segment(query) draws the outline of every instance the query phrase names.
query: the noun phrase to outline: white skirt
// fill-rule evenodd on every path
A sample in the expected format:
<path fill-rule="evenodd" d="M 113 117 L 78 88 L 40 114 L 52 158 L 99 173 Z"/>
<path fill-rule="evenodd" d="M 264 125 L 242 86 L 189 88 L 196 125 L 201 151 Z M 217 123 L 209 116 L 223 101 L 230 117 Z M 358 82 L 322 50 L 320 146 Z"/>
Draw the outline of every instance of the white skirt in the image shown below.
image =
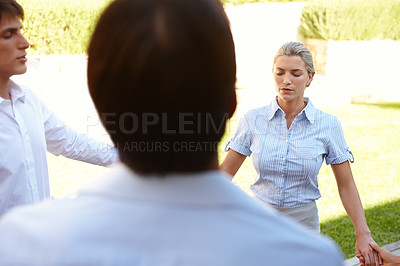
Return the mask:
<path fill-rule="evenodd" d="M 318 209 L 315 201 L 312 201 L 312 202 L 302 206 L 290 208 L 276 208 L 275 206 L 275 209 L 287 216 L 302 224 L 313 231 L 317 233 L 320 233 L 320 226 L 318 213 Z"/>

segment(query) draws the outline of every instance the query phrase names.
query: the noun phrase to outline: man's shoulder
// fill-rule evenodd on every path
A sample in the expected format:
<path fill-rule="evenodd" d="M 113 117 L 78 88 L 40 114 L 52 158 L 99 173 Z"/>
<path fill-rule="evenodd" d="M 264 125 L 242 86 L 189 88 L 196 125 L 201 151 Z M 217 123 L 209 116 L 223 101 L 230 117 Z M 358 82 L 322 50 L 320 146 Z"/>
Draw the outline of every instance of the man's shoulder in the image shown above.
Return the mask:
<path fill-rule="evenodd" d="M 255 253 L 255 257 L 259 259 L 266 259 L 264 255 L 268 254 L 271 261 L 276 261 L 270 265 L 342 265 L 342 256 L 340 250 L 333 241 L 327 238 L 322 235 L 318 235 L 312 232 L 300 225 L 279 214 L 266 214 L 268 215 L 258 214 L 259 218 L 258 222 L 248 221 L 248 226 L 243 227 L 242 233 L 248 236 L 254 236 L 247 238 L 248 246 L 253 246 Z M 268 253 L 262 251 L 268 249 Z"/>
<path fill-rule="evenodd" d="M 71 200 L 45 201 L 35 206 L 21 207 L 5 215 L 0 221 L 0 265 L 8 265 L 3 263 L 6 259 L 15 260 L 15 249 L 22 253 L 18 259 L 32 260 L 34 258 L 43 263 L 37 254 L 44 256 L 46 250 L 52 254 L 53 262 L 60 261 L 68 253 L 71 258 L 78 255 L 80 250 L 78 242 L 85 246 L 89 254 L 100 247 L 108 251 L 103 255 L 109 259 L 123 259 L 133 262 L 136 258 L 153 257 L 154 263 L 165 254 L 171 257 L 184 259 L 187 265 L 200 265 L 195 254 L 203 254 L 203 265 L 265 265 L 266 260 L 271 265 L 340 265 L 342 259 L 336 246 L 330 241 L 310 232 L 279 214 L 271 208 L 267 207 L 247 196 L 217 174 L 210 176 L 209 180 L 219 179 L 212 184 L 228 199 L 215 198 L 216 204 L 212 201 L 186 202 L 178 204 L 133 195 L 131 203 L 126 200 L 129 194 L 119 193 L 114 197 L 108 197 L 105 193 L 118 189 L 122 190 L 132 185 L 132 175 L 126 173 L 126 178 L 122 177 L 119 169 L 100 180 L 98 186 L 91 187 L 84 195 Z M 146 190 L 146 184 L 139 186 L 143 180 L 137 179 L 135 185 Z M 159 181 L 155 180 L 151 185 L 156 187 Z M 121 178 L 116 185 L 114 180 Z M 162 183 L 160 187 L 171 184 Z M 150 245 L 152 249 L 142 248 Z M 211 186 L 207 186 L 211 195 Z M 192 254 L 192 258 L 183 254 Z M 177 248 L 170 251 L 175 244 Z M 113 254 L 116 248 L 120 251 Z M 80 259 L 90 259 L 84 256 Z M 155 189 L 154 193 L 161 192 Z M 154 249 L 158 250 L 155 256 Z"/>

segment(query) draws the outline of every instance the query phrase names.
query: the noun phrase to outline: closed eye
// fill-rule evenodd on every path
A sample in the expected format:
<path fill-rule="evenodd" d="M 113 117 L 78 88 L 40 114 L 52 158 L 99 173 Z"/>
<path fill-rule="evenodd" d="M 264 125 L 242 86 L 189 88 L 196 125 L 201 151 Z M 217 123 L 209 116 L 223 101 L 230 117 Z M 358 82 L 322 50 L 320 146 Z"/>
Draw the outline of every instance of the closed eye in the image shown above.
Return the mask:
<path fill-rule="evenodd" d="M 7 30 L 3 31 L 2 36 L 4 39 L 9 39 L 13 37 L 19 30 L 20 29 L 14 28 L 8 28 L 10 29 L 5 29 Z M 21 28 L 22 30 L 22 27 Z"/>
<path fill-rule="evenodd" d="M 291 72 L 293 76 L 298 77 L 302 76 L 304 72 L 303 71 L 299 69 L 294 69 L 296 70 L 292 70 Z"/>
<path fill-rule="evenodd" d="M 7 32 L 4 34 L 3 33 L 3 38 L 6 39 L 10 39 L 13 35 L 13 33 L 9 31 Z"/>

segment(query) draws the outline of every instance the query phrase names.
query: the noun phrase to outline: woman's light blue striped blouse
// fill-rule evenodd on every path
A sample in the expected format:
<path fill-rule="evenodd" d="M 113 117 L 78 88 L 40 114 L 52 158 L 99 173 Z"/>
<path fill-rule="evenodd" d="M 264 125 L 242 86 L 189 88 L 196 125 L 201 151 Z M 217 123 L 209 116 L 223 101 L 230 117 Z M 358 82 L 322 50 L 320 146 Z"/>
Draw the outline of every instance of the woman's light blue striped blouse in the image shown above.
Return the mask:
<path fill-rule="evenodd" d="M 326 164 L 338 164 L 348 160 L 353 161 L 353 156 L 346 144 L 340 122 L 336 117 L 323 112 L 315 108 L 307 98 L 308 104 L 294 120 L 288 130 L 284 112 L 278 105 L 275 99 L 267 106 L 251 110 L 244 115 L 234 136 L 227 144 L 226 151 L 230 148 L 246 156 L 253 155 L 253 163 L 257 173 L 255 180 L 250 189 L 261 199 L 279 208 L 299 207 L 321 197 L 318 185 L 317 176 L 325 157 Z"/>

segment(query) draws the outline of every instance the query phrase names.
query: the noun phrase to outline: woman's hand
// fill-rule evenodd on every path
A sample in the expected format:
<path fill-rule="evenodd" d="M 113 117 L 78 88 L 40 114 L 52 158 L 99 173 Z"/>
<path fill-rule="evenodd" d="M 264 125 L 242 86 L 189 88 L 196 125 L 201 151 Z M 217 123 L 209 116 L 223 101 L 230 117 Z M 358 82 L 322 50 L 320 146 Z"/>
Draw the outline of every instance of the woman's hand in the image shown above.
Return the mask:
<path fill-rule="evenodd" d="M 376 245 L 375 241 L 372 239 L 370 231 L 365 233 L 363 233 L 356 236 L 356 256 L 360 261 L 360 266 L 377 266 L 382 265 L 382 260 L 380 257 L 378 252 L 373 249 L 370 245 L 370 243 L 374 243 Z"/>

